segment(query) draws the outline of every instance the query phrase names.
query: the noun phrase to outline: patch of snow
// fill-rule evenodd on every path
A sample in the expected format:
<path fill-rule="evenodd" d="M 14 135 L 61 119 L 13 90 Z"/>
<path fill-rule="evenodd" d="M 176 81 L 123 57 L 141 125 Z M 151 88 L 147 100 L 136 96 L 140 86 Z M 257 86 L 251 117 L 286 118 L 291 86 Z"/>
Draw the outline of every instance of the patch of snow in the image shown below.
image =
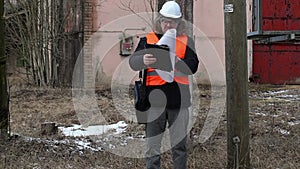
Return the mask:
<path fill-rule="evenodd" d="M 26 140 L 30 142 L 31 141 L 35 141 L 39 143 L 43 143 L 44 144 L 49 145 L 55 148 L 59 146 L 56 145 L 60 144 L 71 145 L 75 145 L 77 148 L 77 150 L 82 150 L 86 149 L 97 152 L 98 151 L 103 151 L 103 148 L 99 147 L 92 147 L 90 141 L 86 139 L 76 140 L 60 140 L 50 139 L 38 138 L 28 137 L 24 137 L 25 139 Z M 69 148 L 72 149 L 72 147 Z"/>
<path fill-rule="evenodd" d="M 96 151 L 101 151 L 104 150 L 100 147 L 96 147 L 96 148 L 91 147 L 91 143 L 86 141 L 87 140 L 76 140 L 75 143 L 77 144 L 77 148 L 80 150 L 86 149 L 90 149 L 90 150 L 98 152 Z"/>
<path fill-rule="evenodd" d="M 298 95 L 281 95 L 277 97 L 280 98 L 281 98 L 293 101 L 299 100 L 298 96 L 299 97 Z"/>
<path fill-rule="evenodd" d="M 111 149 L 115 149 L 117 147 L 115 145 L 109 144 L 109 148 Z"/>
<path fill-rule="evenodd" d="M 266 114 L 262 113 L 255 113 L 255 115 L 268 116 Z"/>
<path fill-rule="evenodd" d="M 290 132 L 284 129 L 279 129 L 279 132 L 284 135 L 289 135 L 290 133 Z"/>
<path fill-rule="evenodd" d="M 282 129 L 278 127 L 276 127 L 276 130 L 280 132 L 278 133 L 281 133 L 283 135 L 289 135 L 290 133 L 288 130 Z"/>
<path fill-rule="evenodd" d="M 294 121 L 290 121 L 289 120 L 288 125 L 292 126 L 300 124 L 300 121 L 298 120 Z"/>
<path fill-rule="evenodd" d="M 119 134 L 125 131 L 127 126 L 127 124 L 123 121 L 119 121 L 119 122 L 115 124 L 105 125 L 99 125 L 84 127 L 81 126 L 83 125 L 74 125 L 71 127 L 59 127 L 59 128 L 65 136 L 79 137 L 81 136 L 85 137 L 86 136 L 90 136 L 101 135 L 108 132 L 108 131 L 115 130 L 114 134 Z"/>
<path fill-rule="evenodd" d="M 288 92 L 288 90 L 281 90 L 279 91 L 268 91 L 263 93 L 263 94 L 268 95 L 273 95 L 280 94 Z"/>
<path fill-rule="evenodd" d="M 296 92 L 292 90 L 281 90 L 279 91 L 269 91 L 262 93 L 262 94 L 266 96 L 266 99 L 275 99 L 273 98 L 281 99 L 285 101 L 295 101 L 300 100 L 299 95 L 298 93 L 294 93 Z"/>
<path fill-rule="evenodd" d="M 270 116 L 273 117 L 275 118 L 280 116 L 276 114 Z"/>

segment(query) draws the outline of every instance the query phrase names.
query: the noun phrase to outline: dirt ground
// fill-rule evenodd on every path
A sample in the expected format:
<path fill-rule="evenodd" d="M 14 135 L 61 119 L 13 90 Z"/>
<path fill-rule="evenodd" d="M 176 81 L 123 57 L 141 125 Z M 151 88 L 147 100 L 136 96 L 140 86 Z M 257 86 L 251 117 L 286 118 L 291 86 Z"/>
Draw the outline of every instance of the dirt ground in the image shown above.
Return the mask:
<path fill-rule="evenodd" d="M 34 88 L 24 88 L 12 91 L 10 94 L 10 108 L 11 138 L 8 140 L 0 140 L 0 168 L 60 168 L 119 169 L 140 169 L 145 167 L 145 160 L 142 158 L 132 158 L 120 156 L 113 153 L 109 150 L 113 144 L 108 144 L 111 140 L 116 144 L 120 144 L 125 137 L 137 138 L 139 137 L 143 138 L 143 131 L 144 127 L 126 119 L 118 113 L 113 102 L 111 89 L 107 88 L 97 89 L 95 92 L 98 106 L 102 113 L 106 121 L 110 124 L 120 121 L 125 121 L 127 124 L 126 131 L 119 136 L 115 136 L 109 140 L 108 135 L 104 135 L 96 141 L 94 138 L 86 137 L 72 137 L 66 136 L 59 132 L 53 135 L 41 135 L 41 124 L 47 122 L 54 122 L 58 127 L 80 124 L 80 120 L 74 108 L 71 88 L 50 88 L 46 89 Z M 286 85 L 282 86 L 249 84 L 250 130 L 250 148 L 251 168 L 260 169 L 296 169 L 300 168 L 300 85 Z M 200 93 L 198 96 L 200 103 L 193 127 L 190 133 L 189 148 L 189 155 L 188 168 L 193 169 L 217 169 L 226 168 L 227 159 L 226 148 L 227 150 L 226 135 L 226 112 L 223 112 L 219 123 L 210 138 L 203 143 L 199 143 L 197 139 L 200 134 L 208 112 L 212 109 L 210 106 L 213 98 L 210 86 L 198 85 Z M 162 167 L 166 169 L 172 168 L 170 151 L 166 151 L 162 157 Z M 97 117 L 93 117 L 91 124 L 97 124 Z M 78 142 L 87 142 L 90 144 L 84 146 Z M 132 103 L 123 103 L 126 105 Z"/>

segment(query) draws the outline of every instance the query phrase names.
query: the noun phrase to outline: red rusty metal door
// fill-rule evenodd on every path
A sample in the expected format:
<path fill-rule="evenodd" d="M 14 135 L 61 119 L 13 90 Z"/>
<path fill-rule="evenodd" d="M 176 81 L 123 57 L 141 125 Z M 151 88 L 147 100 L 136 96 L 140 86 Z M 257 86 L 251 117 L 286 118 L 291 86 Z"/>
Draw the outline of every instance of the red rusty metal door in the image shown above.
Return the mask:
<path fill-rule="evenodd" d="M 255 39 L 253 42 L 253 61 L 252 80 L 258 83 L 281 84 L 300 84 L 300 0 L 256 0 L 254 6 L 259 7 L 258 12 L 252 16 L 260 21 L 253 22 L 257 25 L 252 26 L 258 29 L 254 35 L 252 32 L 250 39 Z"/>

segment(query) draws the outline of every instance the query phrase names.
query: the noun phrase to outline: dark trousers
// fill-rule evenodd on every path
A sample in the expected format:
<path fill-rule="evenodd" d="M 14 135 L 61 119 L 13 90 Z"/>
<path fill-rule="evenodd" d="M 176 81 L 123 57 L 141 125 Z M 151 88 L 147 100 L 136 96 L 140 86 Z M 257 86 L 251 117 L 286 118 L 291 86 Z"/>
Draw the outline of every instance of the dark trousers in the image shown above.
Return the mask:
<path fill-rule="evenodd" d="M 176 109 L 168 109 L 164 110 L 161 108 L 150 107 L 149 113 L 148 120 L 150 120 L 146 125 L 147 148 L 146 155 L 146 163 L 147 169 L 159 169 L 161 164 L 161 153 L 162 141 L 166 128 L 167 122 L 168 124 L 171 150 L 172 154 L 173 168 L 176 169 L 187 169 L 187 130 L 189 119 L 189 113 L 188 108 Z"/>

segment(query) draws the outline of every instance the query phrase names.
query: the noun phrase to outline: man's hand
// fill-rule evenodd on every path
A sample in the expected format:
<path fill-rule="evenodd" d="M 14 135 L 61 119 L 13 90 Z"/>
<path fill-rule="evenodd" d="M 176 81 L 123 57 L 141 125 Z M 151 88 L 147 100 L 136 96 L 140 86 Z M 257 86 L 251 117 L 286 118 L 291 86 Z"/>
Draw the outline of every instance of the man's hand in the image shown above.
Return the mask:
<path fill-rule="evenodd" d="M 156 62 L 158 60 L 154 57 L 153 56 L 152 54 L 145 54 L 143 57 L 143 61 L 146 66 L 148 66 Z"/>

